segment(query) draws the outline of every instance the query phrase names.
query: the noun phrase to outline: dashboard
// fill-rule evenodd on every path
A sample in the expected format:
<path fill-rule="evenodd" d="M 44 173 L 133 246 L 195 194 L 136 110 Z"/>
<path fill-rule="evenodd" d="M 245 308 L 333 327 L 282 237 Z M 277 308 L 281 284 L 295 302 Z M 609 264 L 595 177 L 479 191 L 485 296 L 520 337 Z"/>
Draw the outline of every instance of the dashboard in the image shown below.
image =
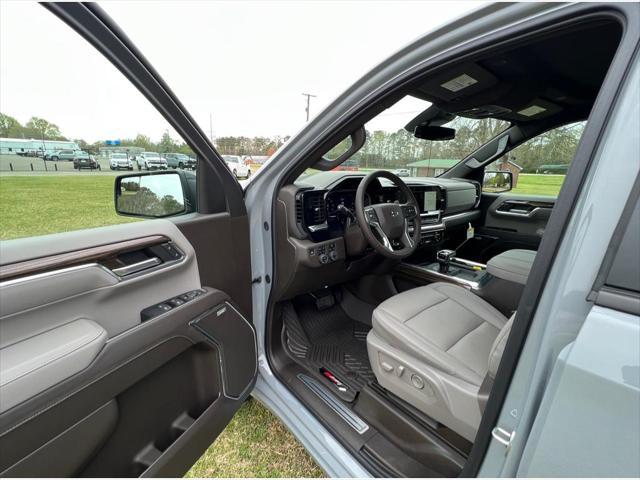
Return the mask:
<path fill-rule="evenodd" d="M 314 185 L 307 185 L 305 181 L 298 184 L 299 189 L 295 197 L 298 227 L 309 239 L 319 242 L 343 235 L 347 219 L 355 217 L 355 199 L 356 191 L 363 176 L 348 172 L 325 172 L 327 173 L 313 175 Z M 447 181 L 431 179 L 412 179 L 407 184 L 418 202 L 422 225 L 438 224 L 446 213 L 473 208 L 479 197 L 479 188 L 475 183 L 463 181 Z M 403 193 L 398 187 L 384 180 L 373 182 L 365 194 L 365 205 L 396 202 L 403 203 L 407 201 Z M 329 175 L 329 181 L 324 183 L 314 177 Z"/>
<path fill-rule="evenodd" d="M 282 259 L 278 264 L 278 292 L 285 298 L 346 281 L 364 274 L 379 265 L 380 259 L 370 247 L 357 223 L 355 212 L 355 196 L 358 187 L 365 175 L 359 172 L 347 171 L 319 172 L 282 187 L 278 195 L 278 227 L 283 234 L 278 236 L 278 247 Z M 419 204 L 421 237 L 420 248 L 437 248 L 445 241 L 447 229 L 466 227 L 468 222 L 476 221 L 481 216 L 478 207 L 481 191 L 480 185 L 475 182 L 464 180 L 432 178 L 403 178 Z M 371 183 L 365 195 L 365 204 L 407 202 L 401 190 L 391 182 L 383 178 Z"/>

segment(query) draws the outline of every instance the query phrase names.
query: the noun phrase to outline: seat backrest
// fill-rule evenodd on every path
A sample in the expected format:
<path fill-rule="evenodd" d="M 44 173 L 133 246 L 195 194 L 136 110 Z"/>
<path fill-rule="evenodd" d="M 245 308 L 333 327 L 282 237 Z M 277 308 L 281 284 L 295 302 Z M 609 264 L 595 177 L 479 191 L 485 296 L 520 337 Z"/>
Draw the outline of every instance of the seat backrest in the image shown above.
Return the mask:
<path fill-rule="evenodd" d="M 514 313 L 501 329 L 498 335 L 495 339 L 492 345 L 488 361 L 488 370 L 478 392 L 478 401 L 481 411 L 483 412 L 494 382 L 495 376 L 497 371 L 510 333 L 514 318 L 516 313 Z"/>
<path fill-rule="evenodd" d="M 505 324 L 492 344 L 488 361 L 488 368 L 487 375 L 494 379 L 499 366 L 512 325 L 515 315 L 515 311 L 514 313 Z"/>

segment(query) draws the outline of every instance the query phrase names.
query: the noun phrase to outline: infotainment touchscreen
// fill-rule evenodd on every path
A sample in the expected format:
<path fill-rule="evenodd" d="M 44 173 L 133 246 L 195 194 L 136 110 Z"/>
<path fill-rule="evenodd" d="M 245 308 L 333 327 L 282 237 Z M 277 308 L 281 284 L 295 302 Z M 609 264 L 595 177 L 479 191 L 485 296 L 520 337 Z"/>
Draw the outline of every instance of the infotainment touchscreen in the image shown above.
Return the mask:
<path fill-rule="evenodd" d="M 423 212 L 427 212 L 431 211 L 436 210 L 436 206 L 437 192 L 435 191 L 425 191 L 424 193 L 424 197 Z"/>

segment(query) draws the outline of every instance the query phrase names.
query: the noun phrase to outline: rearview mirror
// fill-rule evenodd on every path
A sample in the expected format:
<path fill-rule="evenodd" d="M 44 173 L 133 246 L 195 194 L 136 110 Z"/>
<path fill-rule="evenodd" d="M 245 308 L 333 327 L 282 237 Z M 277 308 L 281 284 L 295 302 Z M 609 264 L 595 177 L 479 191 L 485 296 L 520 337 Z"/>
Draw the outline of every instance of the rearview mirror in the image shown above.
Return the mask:
<path fill-rule="evenodd" d="M 182 176 L 177 172 L 159 172 L 157 173 L 133 174 L 118 176 L 115 180 L 115 207 L 118 214 L 128 216 L 152 218 L 159 218 L 186 213 L 188 204 L 185 200 L 185 191 Z"/>
<path fill-rule="evenodd" d="M 483 191 L 493 193 L 499 193 L 509 191 L 512 189 L 513 181 L 512 171 L 485 171 L 483 182 Z"/>
<path fill-rule="evenodd" d="M 422 125 L 415 126 L 414 135 L 416 138 L 435 141 L 440 141 L 451 140 L 455 138 L 456 129 L 445 127 L 440 126 Z"/>

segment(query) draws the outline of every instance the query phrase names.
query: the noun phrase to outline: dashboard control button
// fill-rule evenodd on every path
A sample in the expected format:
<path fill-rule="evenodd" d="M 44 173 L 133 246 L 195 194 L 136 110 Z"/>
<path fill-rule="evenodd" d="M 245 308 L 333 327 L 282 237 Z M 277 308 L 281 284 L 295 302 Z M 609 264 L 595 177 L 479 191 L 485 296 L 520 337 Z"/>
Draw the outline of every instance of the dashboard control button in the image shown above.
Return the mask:
<path fill-rule="evenodd" d="M 314 256 L 315 254 L 315 250 L 316 249 L 312 248 L 310 249 L 309 250 L 309 256 Z"/>
<path fill-rule="evenodd" d="M 338 257 L 337 252 L 335 250 L 331 250 L 329 254 L 329 257 L 331 261 L 336 261 Z"/>
<path fill-rule="evenodd" d="M 319 256 L 319 260 L 321 264 L 327 264 L 329 261 L 329 257 L 325 254 L 324 253 Z"/>

